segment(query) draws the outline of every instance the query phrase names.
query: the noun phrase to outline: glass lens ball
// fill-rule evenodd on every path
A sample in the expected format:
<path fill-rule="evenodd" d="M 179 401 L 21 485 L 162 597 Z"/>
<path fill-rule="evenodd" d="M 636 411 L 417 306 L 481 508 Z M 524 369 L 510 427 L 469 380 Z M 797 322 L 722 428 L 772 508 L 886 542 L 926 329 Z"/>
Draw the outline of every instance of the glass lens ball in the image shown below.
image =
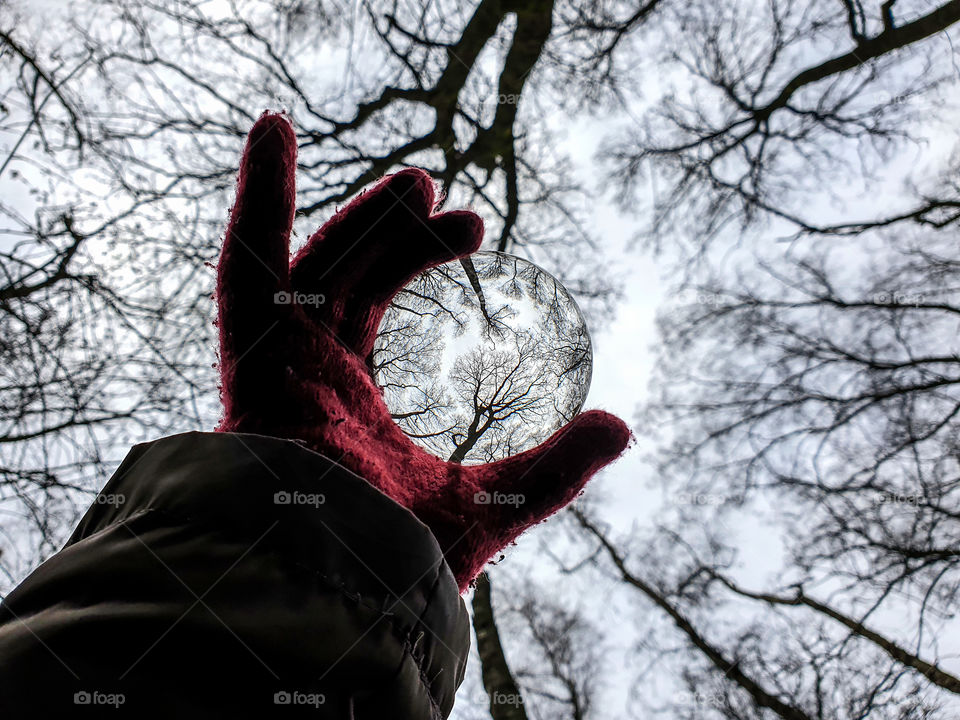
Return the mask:
<path fill-rule="evenodd" d="M 394 298 L 381 323 L 372 358 L 374 376 L 395 421 L 417 443 L 438 457 L 465 464 L 478 464 L 502 459 L 538 445 L 580 412 L 589 389 L 592 371 L 592 348 L 585 321 L 575 301 L 557 280 L 530 261 L 505 253 L 484 251 L 431 269 L 415 278 Z"/>

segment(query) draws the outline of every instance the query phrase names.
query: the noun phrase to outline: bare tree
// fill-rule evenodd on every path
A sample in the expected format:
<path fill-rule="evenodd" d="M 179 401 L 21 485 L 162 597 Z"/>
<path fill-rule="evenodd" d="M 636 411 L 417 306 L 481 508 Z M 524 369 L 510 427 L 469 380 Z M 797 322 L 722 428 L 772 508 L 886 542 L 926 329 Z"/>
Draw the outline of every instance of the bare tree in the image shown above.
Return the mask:
<path fill-rule="evenodd" d="M 957 467 L 958 364 L 954 338 L 958 320 L 956 261 L 952 255 L 952 237 L 922 236 L 912 245 L 891 234 L 856 266 L 841 247 L 801 249 L 755 278 L 701 286 L 698 301 L 664 318 L 665 339 L 673 357 L 683 347 L 683 357 L 698 356 L 697 344 L 710 344 L 711 354 L 702 367 L 669 363 L 663 366 L 673 383 L 665 386 L 651 416 L 677 419 L 676 441 L 665 449 L 662 468 L 692 493 L 716 492 L 749 500 L 756 493 L 774 493 L 789 499 L 794 510 L 781 513 L 792 528 L 792 547 L 799 572 L 815 576 L 826 563 L 865 601 L 869 598 L 880 604 L 894 589 L 923 597 L 925 611 L 948 608 L 957 598 L 956 562 L 960 544 Z M 848 279 L 854 267 L 860 280 Z"/>
<path fill-rule="evenodd" d="M 44 56 L 1 31 L 2 63 L 9 71 L 2 93 L 0 132 L 5 141 L 0 170 L 6 196 L 0 206 L 0 358 L 3 368 L 0 386 L 0 508 L 5 516 L 0 565 L 7 584 L 22 576 L 41 558 L 56 550 L 81 510 L 105 480 L 116 458 L 117 447 L 143 435 L 164 432 L 171 422 L 197 420 L 208 389 L 201 380 L 210 361 L 195 341 L 210 338 L 195 311 L 203 302 L 185 286 L 161 288 L 157 264 L 164 265 L 159 244 L 141 253 L 118 245 L 123 233 L 136 228 L 136 203 L 104 218 L 79 189 L 84 180 L 71 176 L 81 155 L 103 157 L 103 151 L 73 82 L 92 67 L 90 50 L 60 58 Z"/>
<path fill-rule="evenodd" d="M 606 667 L 602 655 L 603 633 L 581 614 L 550 599 L 544 588 L 538 585 L 529 585 L 516 593 L 512 608 L 523 622 L 523 634 L 531 639 L 532 656 L 516 672 L 523 686 L 528 688 L 528 695 L 541 711 L 540 716 L 578 720 L 598 716 L 598 698 L 602 675 Z"/>
<path fill-rule="evenodd" d="M 472 601 L 473 613 L 473 624 L 477 640 L 477 649 L 481 662 L 483 685 L 490 699 L 489 709 L 492 720 L 527 720 L 528 716 L 525 709 L 523 697 L 507 662 L 493 609 L 491 584 L 488 575 L 484 571 L 478 578 Z"/>
<path fill-rule="evenodd" d="M 776 1 L 716 9 L 700 4 L 669 7 L 663 20 L 674 28 L 656 58 L 679 77 L 620 139 L 608 143 L 606 156 L 624 203 L 642 202 L 647 177 L 655 193 L 655 221 L 640 233 L 672 258 L 687 261 L 681 291 L 661 314 L 658 365 L 639 425 L 657 436 L 653 468 L 668 497 L 655 527 L 620 535 L 581 515 L 590 566 L 601 548 L 619 582 L 671 618 L 689 650 L 675 667 L 687 690 L 659 708 L 680 717 L 951 717 L 957 706 L 953 613 L 957 592 L 957 352 L 956 239 L 958 208 L 956 156 L 948 153 L 904 172 L 904 150 L 928 143 L 950 148 L 957 138 L 935 124 L 955 96 L 957 60 L 947 32 L 960 18 L 960 4 L 949 2 L 923 8 L 850 2 L 801 4 Z M 763 578 L 742 579 L 756 546 L 744 548 L 737 529 L 761 524 L 773 555 L 783 556 Z M 672 658 L 675 646 L 650 634 L 647 645 Z"/>
<path fill-rule="evenodd" d="M 946 32 L 960 20 L 960 4 L 954 0 L 921 8 L 889 2 L 864 5 L 858 2 L 771 0 L 716 7 L 703 3 L 672 6 L 666 24 L 671 30 L 657 58 L 661 67 L 677 68 L 680 82 L 665 89 L 658 103 L 653 103 L 640 120 L 607 148 L 613 177 L 625 203 L 632 203 L 647 186 L 638 182 L 646 176 L 655 179 L 655 219 L 642 234 L 662 247 L 666 238 L 686 240 L 694 249 L 732 226 L 748 227 L 759 221 L 776 221 L 785 232 L 812 235 L 857 234 L 873 228 L 906 225 L 941 227 L 957 221 L 960 204 L 954 162 L 942 168 L 952 176 L 946 185 L 929 176 L 906 176 L 897 205 L 879 210 L 862 201 L 872 195 L 844 192 L 883 178 L 906 145 L 924 143 L 941 107 L 951 105 L 956 78 L 954 52 Z M 834 222 L 809 212 L 810 201 L 825 193 L 855 203 L 855 210 Z"/>
<path fill-rule="evenodd" d="M 960 14 L 958 1 L 908 7 L 892 2 L 774 0 L 725 5 L 642 2 L 366 1 L 361 3 L 237 0 L 225 3 L 93 0 L 36 10 L 24 1 L 0 6 L 0 351 L 3 361 L 0 502 L 4 518 L 0 560 L 6 587 L 53 550 L 131 441 L 213 425 L 216 418 L 210 263 L 215 260 L 243 136 L 264 107 L 286 108 L 299 132 L 300 237 L 376 177 L 404 164 L 423 166 L 440 179 L 448 205 L 473 205 L 487 221 L 489 247 L 527 256 L 555 272 L 596 321 L 617 299 L 589 202 L 595 188 L 562 153 L 557 120 L 599 114 L 624 130 L 605 143 L 610 174 L 598 189 L 614 188 L 628 210 L 646 210 L 641 179 L 652 180 L 657 212 L 638 232 L 675 253 L 684 241 L 706 262 L 688 289 L 694 301 L 665 315 L 659 389 L 643 428 L 665 432 L 658 471 L 674 495 L 720 498 L 719 504 L 673 503 L 671 516 L 642 536 L 582 528 L 586 571 L 664 615 L 641 652 L 655 655 L 689 692 L 660 709 L 676 717 L 948 717 L 956 672 L 936 641 L 956 602 L 956 361 L 955 235 L 960 206 L 955 160 L 907 177 L 896 203 L 865 203 L 897 171 L 898 153 L 929 140 L 940 108 L 955 103 L 955 59 L 949 36 Z M 395 372 L 386 387 L 419 393 L 397 418 L 412 435 L 459 437 L 442 455 L 511 451 L 524 441 L 516 432 L 494 437 L 478 400 L 459 430 L 434 422 L 458 397 L 449 387 L 421 382 L 442 361 L 441 344 L 414 317 L 445 317 L 456 326 L 457 306 L 433 301 L 414 286 L 397 299 L 408 314 L 378 349 L 374 372 Z M 516 673 L 527 697 L 552 700 L 559 712 L 586 712 L 588 671 L 569 662 L 564 643 L 575 629 L 545 605 L 530 606 L 528 645 L 542 649 L 536 662 Z M 735 575 L 733 542 L 719 528 L 764 509 L 785 528 L 786 566 L 766 584 Z M 805 248 L 780 243 L 732 269 L 715 261 L 743 238 L 726 232 L 733 227 L 804 240 Z M 481 354 L 460 364 L 465 385 L 487 376 L 523 398 L 519 370 Z M 454 287 L 462 301 L 481 306 L 490 339 L 500 334 L 510 308 L 487 305 L 466 268 Z M 560 374 L 584 385 L 584 335 L 553 349 Z M 889 614 L 903 613 L 904 635 L 891 628 Z M 833 251 L 816 238 L 853 240 Z M 547 406 L 526 408 L 538 419 Z"/>
<path fill-rule="evenodd" d="M 957 279 L 953 231 L 872 234 L 770 247 L 761 241 L 724 254 L 722 272 L 706 252 L 700 281 L 683 292 L 663 314 L 656 393 L 640 418 L 644 426 L 662 428 L 656 471 L 669 495 L 667 508 L 639 562 L 628 563 L 626 544 L 580 516 L 584 528 L 603 545 L 623 581 L 666 611 L 714 671 L 691 675 L 692 716 L 746 717 L 764 707 L 782 717 L 947 717 L 957 705 L 957 670 L 952 667 L 955 649 L 948 642 L 960 579 L 957 572 L 960 535 L 957 477 Z M 737 578 L 738 558 L 751 555 L 733 530 L 749 518 L 762 519 L 773 547 L 783 542 L 783 558 L 767 580 L 771 590 Z M 725 631 L 718 633 L 704 623 L 707 617 L 725 618 Z"/>
<path fill-rule="evenodd" d="M 496 719 L 527 718 L 540 720 L 568 718 L 583 720 L 594 717 L 609 717 L 599 702 L 604 676 L 611 664 L 604 659 L 604 633 L 575 606 L 550 597 L 548 589 L 528 578 L 519 579 L 497 573 L 496 613 L 488 572 L 480 575 L 472 601 L 475 630 L 484 686 L 488 696 L 490 716 Z M 509 663 L 504 647 L 509 646 Z"/>
<path fill-rule="evenodd" d="M 2 504 L 11 517 L 1 561 L 8 585 L 60 544 L 76 516 L 131 442 L 179 430 L 213 427 L 216 415 L 211 271 L 244 135 L 264 108 L 286 108 L 300 137 L 299 228 L 312 227 L 375 178 L 404 164 L 429 168 L 456 204 L 472 204 L 487 218 L 489 244 L 537 256 L 584 296 L 595 318 L 607 313 L 615 296 L 585 214 L 586 188 L 574 178 L 549 129 L 536 121 L 556 82 L 595 41 L 605 43 L 616 31 L 603 22 L 592 26 L 593 8 L 492 2 L 360 3 L 239 0 L 222 4 L 93 0 L 38 9 L 27 2 L 6 2 L 0 10 L 0 144 L 2 299 L 5 375 L 3 390 Z M 618 46 L 655 10 L 653 6 L 621 32 Z M 578 72 L 579 82 L 590 84 L 599 71 Z M 591 248 L 575 261 L 570 250 Z"/>
<path fill-rule="evenodd" d="M 950 706 L 924 688 L 923 678 L 937 677 L 932 666 L 918 666 L 914 655 L 891 653 L 862 631 L 846 634 L 850 627 L 820 610 L 799 618 L 778 612 L 762 613 L 732 603 L 730 593 L 725 597 L 718 589 L 734 590 L 732 598 L 745 597 L 736 587 L 726 583 L 717 568 L 728 561 L 713 556 L 706 565 L 680 535 L 660 527 L 647 538 L 616 538 L 581 509 L 571 511 L 580 527 L 602 549 L 601 557 L 592 552 L 587 562 L 598 569 L 610 566 L 603 574 L 616 579 L 641 602 L 651 604 L 673 623 L 675 634 L 683 639 L 688 650 L 677 658 L 674 644 L 659 625 L 648 633 L 646 647 L 672 668 L 677 688 L 660 707 L 640 706 L 671 717 L 735 719 L 777 717 L 792 720 L 824 719 L 833 717 L 926 718 L 951 717 Z M 629 562 L 625 551 L 646 546 L 634 554 L 640 561 Z M 906 667 L 919 672 L 911 677 Z M 769 598 L 750 597 L 768 603 Z"/>

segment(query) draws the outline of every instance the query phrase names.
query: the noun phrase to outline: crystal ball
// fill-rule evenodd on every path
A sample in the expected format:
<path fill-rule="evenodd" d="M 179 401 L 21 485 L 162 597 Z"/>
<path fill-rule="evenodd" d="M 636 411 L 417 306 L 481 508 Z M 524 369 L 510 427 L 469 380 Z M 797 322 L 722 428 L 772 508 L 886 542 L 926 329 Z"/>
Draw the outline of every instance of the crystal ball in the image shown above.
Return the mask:
<path fill-rule="evenodd" d="M 484 251 L 421 273 L 397 294 L 381 322 L 372 357 L 373 374 L 393 418 L 413 441 L 440 458 L 464 464 L 478 464 L 502 459 L 538 445 L 575 416 L 584 404 L 592 374 L 592 347 L 586 323 L 574 299 L 555 278 L 530 261 L 505 253 Z"/>

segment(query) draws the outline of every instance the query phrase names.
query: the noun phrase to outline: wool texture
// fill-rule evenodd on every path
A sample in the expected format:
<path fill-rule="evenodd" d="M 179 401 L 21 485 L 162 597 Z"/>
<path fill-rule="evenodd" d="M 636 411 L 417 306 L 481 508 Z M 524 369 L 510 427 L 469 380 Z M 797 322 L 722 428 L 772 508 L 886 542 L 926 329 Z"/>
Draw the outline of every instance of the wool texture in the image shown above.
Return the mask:
<path fill-rule="evenodd" d="M 371 355 L 380 320 L 395 294 L 419 272 L 477 251 L 483 239 L 483 222 L 473 211 L 435 212 L 435 186 L 427 172 L 409 168 L 386 177 L 351 201 L 313 235 L 291 263 L 289 243 L 295 208 L 296 135 L 284 116 L 266 113 L 251 128 L 241 162 L 237 190 L 218 266 L 217 287 L 222 418 L 217 431 L 254 433 L 296 440 L 346 467 L 408 509 L 432 530 L 463 593 L 488 561 L 523 532 L 571 502 L 595 472 L 618 457 L 630 442 L 630 431 L 619 418 L 598 410 L 582 413 L 536 448 L 490 464 L 465 466 L 439 459 L 413 443 L 392 419 L 371 374 Z M 525 502 L 517 506 L 476 502 L 478 492 L 523 494 Z"/>

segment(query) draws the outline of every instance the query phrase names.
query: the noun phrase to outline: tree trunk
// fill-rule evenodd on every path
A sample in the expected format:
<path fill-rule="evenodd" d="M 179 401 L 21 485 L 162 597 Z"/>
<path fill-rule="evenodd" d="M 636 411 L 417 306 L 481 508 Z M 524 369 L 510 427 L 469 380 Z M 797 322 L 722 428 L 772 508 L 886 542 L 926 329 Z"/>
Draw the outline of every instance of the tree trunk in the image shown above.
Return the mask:
<path fill-rule="evenodd" d="M 483 684 L 490 699 L 490 713 L 493 720 L 528 720 L 521 693 L 510 671 L 500 640 L 494 617 L 491 599 L 491 587 L 487 574 L 483 571 L 478 577 L 472 604 L 474 614 L 473 621 L 481 663 Z"/>

